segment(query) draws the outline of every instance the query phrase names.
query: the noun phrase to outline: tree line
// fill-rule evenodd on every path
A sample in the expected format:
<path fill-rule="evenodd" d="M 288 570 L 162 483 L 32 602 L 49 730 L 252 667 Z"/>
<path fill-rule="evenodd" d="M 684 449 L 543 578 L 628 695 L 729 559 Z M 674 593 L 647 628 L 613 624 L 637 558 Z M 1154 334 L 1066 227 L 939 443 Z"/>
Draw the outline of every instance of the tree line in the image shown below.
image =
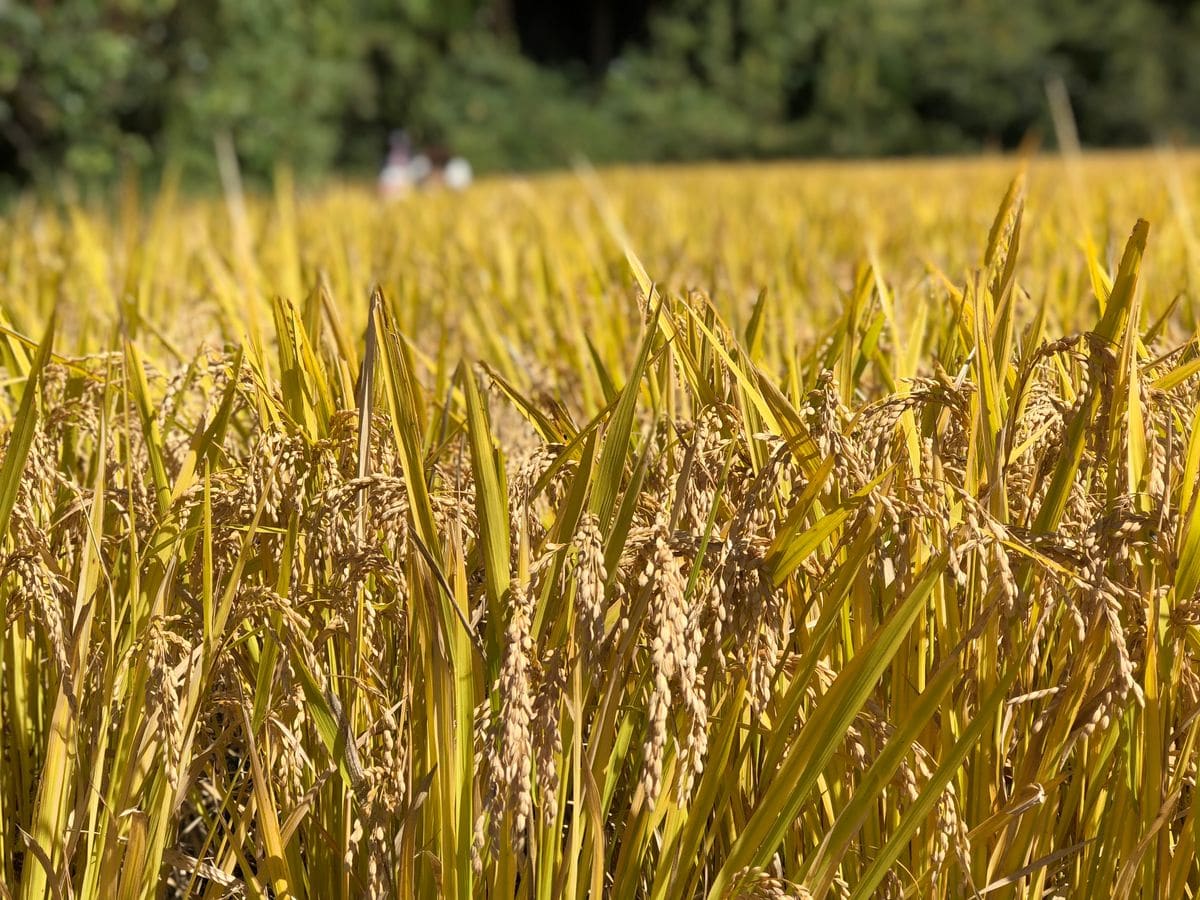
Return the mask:
<path fill-rule="evenodd" d="M 83 183 L 106 182 L 129 170 L 152 171 L 168 160 L 197 182 L 215 178 L 214 137 L 230 134 L 246 177 L 266 176 L 282 161 L 304 176 L 336 170 L 363 174 L 377 165 L 390 131 L 402 125 L 419 142 L 437 142 L 467 156 L 478 170 L 553 168 L 580 154 L 598 162 L 940 153 L 1012 147 L 1031 131 L 1051 132 L 1045 85 L 1061 79 L 1071 99 L 1081 140 L 1089 146 L 1129 145 L 1194 136 L 1200 95 L 1200 2 L 1177 0 L 583 0 L 576 6 L 528 0 L 24 0 L 0 5 L 0 187 L 20 187 L 66 175 Z"/>

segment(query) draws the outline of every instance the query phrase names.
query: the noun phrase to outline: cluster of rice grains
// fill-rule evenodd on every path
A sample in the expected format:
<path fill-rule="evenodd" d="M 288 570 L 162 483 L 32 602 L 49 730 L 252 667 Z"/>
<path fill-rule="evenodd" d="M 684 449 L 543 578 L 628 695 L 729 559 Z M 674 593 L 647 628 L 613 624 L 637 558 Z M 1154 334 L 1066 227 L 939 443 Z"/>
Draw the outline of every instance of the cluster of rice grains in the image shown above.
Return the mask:
<path fill-rule="evenodd" d="M 907 294 L 929 304 L 910 321 L 877 258 L 854 272 L 822 332 L 782 347 L 772 324 L 792 314 L 765 294 L 735 329 L 708 295 L 652 285 L 636 256 L 629 324 L 587 337 L 588 354 L 555 360 L 549 337 L 529 322 L 465 337 L 485 362 L 457 365 L 446 344 L 417 341 L 404 326 L 406 286 L 376 294 L 363 347 L 337 309 L 338 274 L 320 273 L 304 302 L 274 301 L 275 330 L 188 357 L 165 337 L 129 322 L 115 350 L 83 356 L 97 338 L 62 327 L 40 344 L 23 337 L 11 281 L 0 348 L 7 375 L 0 501 L 4 635 L 0 689 L 0 880 L 7 896 L 422 896 L 691 898 L 1195 896 L 1200 880 L 1194 852 L 1200 644 L 1200 349 L 1178 334 L 1192 312 L 1150 296 L 1143 276 L 1144 224 L 1106 264 L 1095 245 L 1034 251 L 1055 282 L 1035 304 L 1016 278 L 1025 197 L 1019 180 L 1007 194 L 974 272 L 961 287 L 938 273 Z M 627 279 L 624 261 L 548 255 L 550 269 L 578 263 L 578 283 Z M 464 232 L 464 245 L 503 257 L 481 283 L 502 291 L 513 247 L 485 250 Z M 496 339 L 531 342 L 508 356 Z"/>

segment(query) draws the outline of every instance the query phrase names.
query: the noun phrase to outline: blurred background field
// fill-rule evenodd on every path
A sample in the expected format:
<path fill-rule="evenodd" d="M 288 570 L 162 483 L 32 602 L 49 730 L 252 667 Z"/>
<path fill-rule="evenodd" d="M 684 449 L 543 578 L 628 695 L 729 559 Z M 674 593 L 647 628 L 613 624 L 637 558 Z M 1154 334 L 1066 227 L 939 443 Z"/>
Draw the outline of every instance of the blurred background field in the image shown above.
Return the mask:
<path fill-rule="evenodd" d="M 270 298 L 278 293 L 298 303 L 319 286 L 331 293 L 351 334 L 363 333 L 372 286 L 382 286 L 406 334 L 419 344 L 487 358 L 519 383 L 529 362 L 565 372 L 589 368 L 588 334 L 613 366 L 635 351 L 640 317 L 630 298 L 634 280 L 608 216 L 616 220 L 654 278 L 672 292 L 703 291 L 736 327 L 745 325 L 760 291 L 767 292 L 773 312 L 770 350 L 780 353 L 814 345 L 841 314 L 859 267 L 874 262 L 896 296 L 900 316 L 913 315 L 931 300 L 942 315 L 946 282 L 958 283 L 977 262 L 996 205 L 1021 163 L 1012 157 L 896 161 L 631 167 L 520 178 L 488 178 L 464 194 L 433 191 L 382 204 L 368 182 L 300 188 L 284 173 L 265 190 L 241 200 L 188 197 L 167 185 L 144 196 L 129 181 L 118 203 L 66 208 L 28 198 L 9 209 L 0 257 L 7 306 L 14 328 L 33 335 L 59 302 L 64 345 L 88 353 L 90 339 L 110 333 L 120 318 L 179 359 L 203 343 L 214 345 L 270 330 Z M 1200 156 L 1145 151 L 1093 154 L 1069 163 L 1048 155 L 1029 163 L 1027 208 L 1018 271 L 1025 312 L 1045 303 L 1052 326 L 1065 333 L 1081 328 L 1093 311 L 1085 252 L 1089 240 L 1102 261 L 1115 266 L 1131 223 L 1141 216 L 1153 222 L 1152 250 L 1142 273 L 1149 315 L 1174 305 L 1170 324 L 1182 337 L 1196 325 L 1193 298 L 1200 272 L 1194 227 L 1200 196 Z"/>

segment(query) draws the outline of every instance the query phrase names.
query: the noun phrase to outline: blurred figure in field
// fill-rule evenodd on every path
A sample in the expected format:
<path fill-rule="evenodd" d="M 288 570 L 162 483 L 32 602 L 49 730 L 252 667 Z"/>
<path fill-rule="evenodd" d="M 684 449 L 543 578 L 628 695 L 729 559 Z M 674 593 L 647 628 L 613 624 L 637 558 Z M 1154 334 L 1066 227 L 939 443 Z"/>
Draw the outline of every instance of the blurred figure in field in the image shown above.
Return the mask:
<path fill-rule="evenodd" d="M 394 199 L 408 193 L 414 185 L 412 147 L 406 132 L 400 130 L 392 132 L 389 138 L 389 148 L 384 165 L 379 175 L 378 184 L 380 196 L 385 199 Z"/>
<path fill-rule="evenodd" d="M 413 187 L 428 188 L 446 187 L 456 191 L 465 189 L 473 181 L 473 172 L 469 162 L 465 158 L 451 155 L 445 146 L 435 145 L 414 155 L 411 142 L 404 131 L 396 131 L 390 138 L 388 155 L 379 177 L 379 194 L 386 199 L 393 199 L 409 192 Z"/>
<path fill-rule="evenodd" d="M 421 183 L 430 186 L 444 186 L 453 190 L 462 190 L 469 186 L 473 179 L 473 172 L 469 162 L 463 157 L 451 155 L 448 149 L 441 145 L 433 145 L 422 156 L 427 162 Z"/>
<path fill-rule="evenodd" d="M 473 171 L 469 162 L 463 157 L 451 157 L 447 163 L 443 172 L 443 179 L 446 186 L 453 190 L 463 190 L 473 182 Z"/>

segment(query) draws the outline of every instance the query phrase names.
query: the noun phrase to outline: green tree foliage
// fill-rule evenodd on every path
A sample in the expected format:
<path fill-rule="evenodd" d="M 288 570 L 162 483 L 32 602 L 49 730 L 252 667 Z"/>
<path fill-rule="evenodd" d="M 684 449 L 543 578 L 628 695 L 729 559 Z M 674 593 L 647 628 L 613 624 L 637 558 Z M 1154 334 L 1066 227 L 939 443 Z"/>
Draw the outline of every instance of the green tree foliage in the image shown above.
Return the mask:
<path fill-rule="evenodd" d="M 170 22 L 173 34 L 162 134 L 167 146 L 186 154 L 184 164 L 201 169 L 211 163 L 213 134 L 227 132 L 233 135 L 244 166 L 252 172 L 268 172 L 275 162 L 287 161 L 301 171 L 324 169 L 334 159 L 340 140 L 338 127 L 343 107 L 364 89 L 363 74 L 356 58 L 362 37 L 356 26 L 354 4 L 348 0 L 217 0 L 211 4 L 178 3 Z"/>
<path fill-rule="evenodd" d="M 1200 76 L 1189 62 L 1200 48 L 1200 5 L 1190 0 L 761 0 L 662 0 L 651 4 L 643 39 L 614 49 L 606 67 L 591 59 L 544 66 L 523 55 L 512 13 L 521 0 L 255 0 L 0 0 L 0 184 L 70 176 L 83 181 L 108 181 L 123 169 L 174 160 L 192 177 L 212 178 L 214 137 L 230 134 L 248 177 L 265 176 L 282 160 L 302 174 L 340 167 L 363 172 L 376 165 L 391 129 L 406 126 L 418 141 L 443 143 L 469 156 L 479 169 L 553 167 L 581 152 L 598 161 L 946 152 L 1014 144 L 1031 129 L 1050 132 L 1044 84 L 1060 77 L 1070 92 L 1083 142 L 1102 145 L 1140 143 L 1188 126 L 1200 104 Z"/>
<path fill-rule="evenodd" d="M 139 52 L 151 39 L 142 31 L 139 11 L 118 9 L 123 27 L 111 27 L 112 18 L 94 3 L 70 2 L 33 7 L 21 4 L 0 5 L 0 169 L 27 176 L 59 165 L 85 176 L 109 175 L 119 155 L 145 156 L 149 149 L 134 129 L 124 127 L 129 117 L 155 106 L 155 98 L 147 94 L 145 85 L 163 77 L 162 61 Z M 134 78 L 135 61 L 140 62 L 143 80 Z"/>

